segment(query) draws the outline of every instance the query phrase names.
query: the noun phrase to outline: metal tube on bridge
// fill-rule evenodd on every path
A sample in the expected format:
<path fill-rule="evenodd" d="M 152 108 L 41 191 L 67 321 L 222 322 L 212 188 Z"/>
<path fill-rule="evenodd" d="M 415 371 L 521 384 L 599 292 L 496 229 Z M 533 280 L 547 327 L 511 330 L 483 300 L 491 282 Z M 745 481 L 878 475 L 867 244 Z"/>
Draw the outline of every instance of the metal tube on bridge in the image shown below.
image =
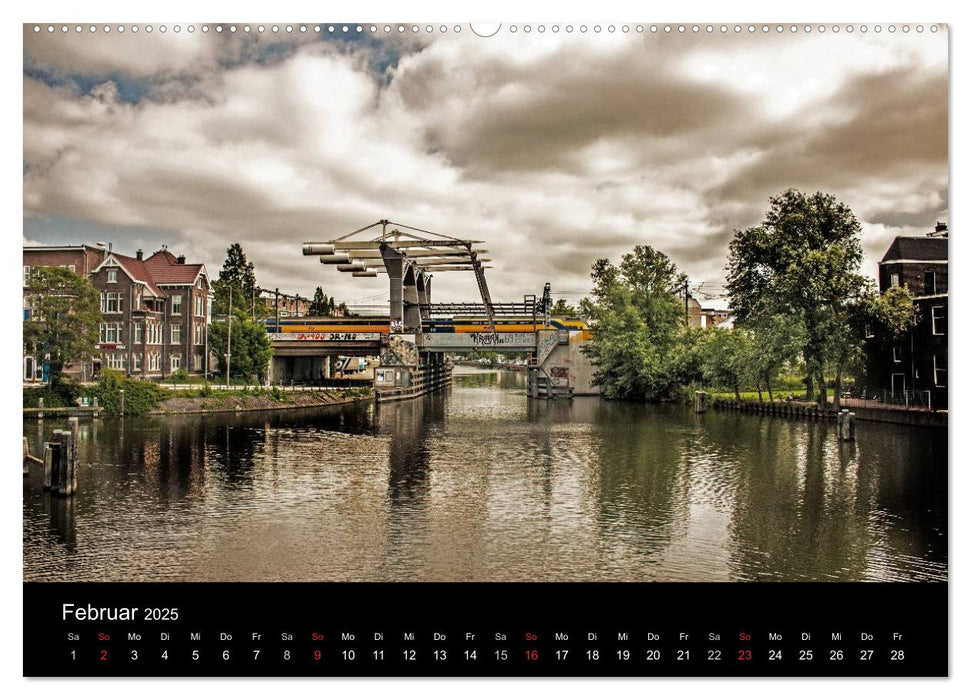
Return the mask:
<path fill-rule="evenodd" d="M 349 255 L 345 253 L 320 255 L 319 259 L 322 264 L 348 264 L 352 261 Z"/>
<path fill-rule="evenodd" d="M 337 267 L 338 271 L 343 272 L 363 272 L 366 270 L 366 266 L 362 263 L 351 263 L 349 264 L 338 264 Z"/>
<path fill-rule="evenodd" d="M 335 246 L 330 243 L 305 243 L 303 246 L 303 255 L 307 256 L 318 255 L 330 255 L 334 253 Z"/>

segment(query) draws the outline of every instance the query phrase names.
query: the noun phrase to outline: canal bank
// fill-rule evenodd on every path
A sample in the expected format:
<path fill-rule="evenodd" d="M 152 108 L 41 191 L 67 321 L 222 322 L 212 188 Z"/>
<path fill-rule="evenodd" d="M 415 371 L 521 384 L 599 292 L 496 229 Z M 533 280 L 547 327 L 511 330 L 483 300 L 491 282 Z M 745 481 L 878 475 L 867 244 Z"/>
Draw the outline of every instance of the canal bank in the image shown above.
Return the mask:
<path fill-rule="evenodd" d="M 852 412 L 858 420 L 904 425 L 947 429 L 948 425 L 948 411 L 928 411 L 849 399 L 844 401 L 841 408 Z M 820 409 L 816 403 L 795 401 L 760 402 L 717 398 L 711 401 L 711 407 L 717 410 L 757 414 L 814 421 L 837 421 L 838 412 L 830 405 L 825 409 Z"/>
<path fill-rule="evenodd" d="M 333 406 L 363 402 L 369 402 L 374 398 L 370 389 L 351 389 L 347 390 L 283 391 L 227 392 L 223 395 L 197 396 L 181 396 L 169 398 L 162 401 L 159 408 L 148 412 L 148 415 L 171 415 L 213 413 L 234 413 L 252 411 L 282 411 L 305 408 Z"/>

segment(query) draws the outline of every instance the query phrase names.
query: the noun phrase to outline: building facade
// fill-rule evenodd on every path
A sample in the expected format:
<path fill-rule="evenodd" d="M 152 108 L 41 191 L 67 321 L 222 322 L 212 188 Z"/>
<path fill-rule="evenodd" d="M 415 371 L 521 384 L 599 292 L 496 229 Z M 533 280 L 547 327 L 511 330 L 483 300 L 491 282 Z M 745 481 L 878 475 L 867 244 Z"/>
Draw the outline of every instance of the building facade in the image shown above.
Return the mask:
<path fill-rule="evenodd" d="M 913 296 L 918 310 L 918 323 L 902 338 L 881 338 L 867 332 L 867 391 L 878 398 L 910 405 L 926 405 L 935 410 L 948 409 L 947 377 L 948 363 L 948 230 L 946 224 L 938 223 L 934 231 L 923 236 L 896 237 L 878 265 L 878 280 L 881 293 L 894 286 L 906 286 Z"/>
<path fill-rule="evenodd" d="M 204 265 L 186 263 L 184 256 L 175 256 L 164 248 L 145 259 L 140 249 L 133 258 L 107 249 L 83 245 L 79 246 L 24 248 L 23 255 L 25 292 L 31 268 L 39 266 L 63 266 L 88 279 L 100 294 L 102 319 L 99 325 L 98 355 L 89 361 L 65 368 L 67 374 L 81 380 L 93 379 L 104 366 L 119 371 L 129 376 L 160 378 L 183 369 L 191 373 L 206 372 L 208 361 L 208 325 L 211 313 L 210 284 Z M 24 381 L 44 380 L 43 361 L 32 348 L 24 348 Z M 24 295 L 24 320 L 29 321 L 31 312 L 29 295 Z"/>

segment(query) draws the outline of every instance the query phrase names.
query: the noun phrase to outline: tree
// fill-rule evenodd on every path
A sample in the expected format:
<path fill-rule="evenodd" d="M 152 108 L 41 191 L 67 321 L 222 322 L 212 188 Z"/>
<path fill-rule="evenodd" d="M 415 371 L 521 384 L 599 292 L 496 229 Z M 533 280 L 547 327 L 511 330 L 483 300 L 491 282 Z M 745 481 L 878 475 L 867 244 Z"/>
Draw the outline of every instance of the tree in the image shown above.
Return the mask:
<path fill-rule="evenodd" d="M 744 325 L 739 325 L 740 329 L 748 330 L 754 339 L 749 358 L 752 365 L 753 375 L 761 399 L 761 389 L 764 383 L 770 401 L 774 400 L 772 384 L 783 368 L 796 360 L 805 343 L 802 324 L 792 322 L 791 318 L 781 314 L 764 313 L 751 315 Z"/>
<path fill-rule="evenodd" d="M 741 400 L 740 387 L 749 383 L 756 378 L 757 372 L 752 361 L 755 343 L 749 333 L 739 328 L 728 329 L 724 328 L 715 328 L 708 331 L 700 342 L 701 370 L 706 383 L 713 386 L 727 386 L 732 388 L 735 394 L 736 400 Z"/>
<path fill-rule="evenodd" d="M 731 304 L 739 324 L 744 325 L 758 316 L 782 314 L 801 325 L 804 335 L 802 351 L 809 375 L 819 388 L 818 402 L 822 408 L 827 404 L 825 372 L 828 363 L 836 368 L 838 384 L 841 364 L 830 362 L 846 338 L 841 332 L 846 326 L 854 305 L 866 291 L 866 279 L 857 272 L 863 257 L 860 235 L 861 227 L 850 209 L 831 195 L 818 192 L 810 195 L 791 189 L 770 199 L 770 206 L 762 225 L 742 231 L 736 230 L 730 245 L 728 269 L 728 288 Z"/>
<path fill-rule="evenodd" d="M 273 355 L 272 344 L 263 324 L 250 318 L 248 310 L 236 309 L 232 323 L 230 376 L 249 379 L 255 377 L 261 385 L 266 379 L 269 362 Z M 218 372 L 225 377 L 227 340 L 229 329 L 227 321 L 219 320 L 212 323 L 209 328 L 209 347 L 217 355 Z"/>
<path fill-rule="evenodd" d="M 684 335 L 682 306 L 674 291 L 683 283 L 683 277 L 666 255 L 649 246 L 636 246 L 633 251 L 624 255 L 618 267 L 604 259 L 596 260 L 592 272 L 593 288 L 591 296 L 581 301 L 581 313 L 591 319 L 594 337 L 585 350 L 597 368 L 594 381 L 601 386 L 607 398 L 654 400 L 669 397 L 676 388 L 678 377 L 672 362 L 678 342 Z"/>
<path fill-rule="evenodd" d="M 315 291 L 314 296 L 308 308 L 308 315 L 313 316 L 324 316 L 328 315 L 328 303 L 326 295 L 323 292 L 322 287 L 318 286 Z"/>
<path fill-rule="evenodd" d="M 30 319 L 24 322 L 23 334 L 25 344 L 34 348 L 37 353 L 47 357 L 49 381 L 52 388 L 60 385 L 65 364 L 90 358 L 96 350 L 98 339 L 98 327 L 101 317 L 99 293 L 89 281 L 64 268 L 40 266 L 32 268 L 25 294 L 30 297 L 30 305 L 33 310 Z"/>
<path fill-rule="evenodd" d="M 220 271 L 219 277 L 212 285 L 214 296 L 214 312 L 224 316 L 229 308 L 230 288 L 232 291 L 232 306 L 234 310 L 240 310 L 258 317 L 267 315 L 268 309 L 258 290 L 254 264 L 247 259 L 240 243 L 233 243 L 227 250 L 227 256 Z"/>
<path fill-rule="evenodd" d="M 569 305 L 564 299 L 558 299 L 553 306 L 551 310 L 551 316 L 564 316 L 573 317 L 577 315 L 576 309 L 573 305 Z"/>

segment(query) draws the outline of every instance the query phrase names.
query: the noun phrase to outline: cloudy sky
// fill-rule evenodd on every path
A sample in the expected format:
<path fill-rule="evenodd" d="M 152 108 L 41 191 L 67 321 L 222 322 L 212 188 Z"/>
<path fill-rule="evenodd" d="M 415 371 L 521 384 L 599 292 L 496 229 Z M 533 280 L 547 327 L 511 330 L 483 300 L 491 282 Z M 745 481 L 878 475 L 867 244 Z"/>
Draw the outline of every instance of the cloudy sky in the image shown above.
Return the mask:
<path fill-rule="evenodd" d="M 511 300 L 540 291 L 545 280 L 569 299 L 589 289 L 589 268 L 597 257 L 617 258 L 636 244 L 648 243 L 667 253 L 698 284 L 717 292 L 732 230 L 759 224 L 771 195 L 790 187 L 831 192 L 851 206 L 863 225 L 868 274 L 894 235 L 923 233 L 948 216 L 947 33 L 774 33 L 680 34 L 592 33 L 502 31 L 489 39 L 463 33 L 390 32 L 307 33 L 152 32 L 36 33 L 24 30 L 24 243 L 43 244 L 111 241 L 118 252 L 154 251 L 163 244 L 218 273 L 227 245 L 238 240 L 256 266 L 259 284 L 306 296 L 319 284 L 340 300 L 386 299 L 386 279 L 351 278 L 300 254 L 300 242 L 336 237 L 383 218 L 456 236 L 484 239 L 494 262 L 488 276 L 494 299 Z M 474 299 L 472 273 L 439 273 L 434 281 L 437 300 Z"/>

